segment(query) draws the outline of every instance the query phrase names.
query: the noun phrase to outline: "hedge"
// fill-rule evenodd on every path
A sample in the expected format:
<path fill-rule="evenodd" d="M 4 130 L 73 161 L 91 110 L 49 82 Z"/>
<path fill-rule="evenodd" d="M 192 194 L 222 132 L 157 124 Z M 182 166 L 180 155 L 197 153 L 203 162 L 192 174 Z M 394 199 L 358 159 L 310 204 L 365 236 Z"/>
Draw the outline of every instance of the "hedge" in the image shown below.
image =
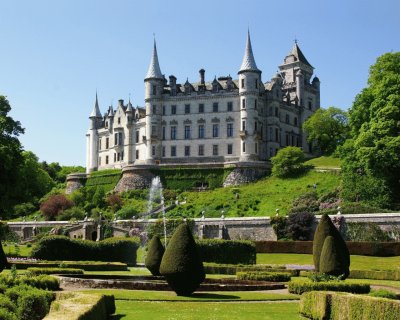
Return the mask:
<path fill-rule="evenodd" d="M 286 269 L 285 266 L 279 265 L 274 266 L 266 265 L 236 265 L 224 264 L 204 263 L 204 267 L 206 274 L 221 274 L 234 275 L 238 272 L 254 272 L 258 271 L 273 272 L 281 272 L 290 273 L 291 276 L 299 276 L 300 271 L 293 269 Z"/>
<path fill-rule="evenodd" d="M 114 261 L 123 262 L 132 265 L 136 265 L 136 253 L 140 243 L 139 239 L 135 238 L 110 238 L 97 242 L 86 240 L 71 239 L 64 236 L 49 236 L 41 239 L 32 251 L 32 257 L 39 259 L 50 260 L 63 260 L 80 261 L 84 260 L 107 261 Z"/>
<path fill-rule="evenodd" d="M 73 268 L 81 269 L 85 271 L 127 271 L 128 267 L 126 263 L 116 263 L 118 262 L 109 263 L 93 261 L 79 262 L 63 261 L 45 262 L 47 261 L 35 262 L 19 262 L 13 261 L 12 264 L 14 264 L 17 269 L 27 269 L 32 267 L 43 268 L 56 268 L 60 267 Z"/>
<path fill-rule="evenodd" d="M 396 256 L 400 255 L 400 242 L 360 242 L 346 241 L 346 244 L 349 250 L 350 254 L 355 255 L 378 256 Z M 313 241 L 255 241 L 256 251 L 258 253 L 289 253 L 308 254 L 312 254 Z"/>
<path fill-rule="evenodd" d="M 368 284 L 353 283 L 348 281 L 338 281 L 316 282 L 312 282 L 308 280 L 302 281 L 292 281 L 288 283 L 288 292 L 296 294 L 302 294 L 306 292 L 315 291 L 337 291 L 344 292 L 357 293 L 361 294 L 370 292 L 370 285 Z"/>
<path fill-rule="evenodd" d="M 9 275 L 0 275 L 0 285 L 2 285 L 0 291 L 4 291 L 4 287 L 11 287 L 19 285 L 28 285 L 35 288 L 49 290 L 53 291 L 60 290 L 60 284 L 58 279 L 54 277 L 47 275 L 40 275 L 34 276 L 20 275 L 16 277 L 13 277 Z"/>
<path fill-rule="evenodd" d="M 299 311 L 305 317 L 312 319 L 351 320 L 362 320 L 366 319 L 373 320 L 394 320 L 398 319 L 400 312 L 400 301 L 361 295 L 355 295 L 347 293 L 327 292 L 308 292 L 301 296 Z"/>
<path fill-rule="evenodd" d="M 113 295 L 106 295 L 88 294 L 73 292 L 68 292 L 64 293 L 58 293 L 55 300 L 51 305 L 49 314 L 42 320 L 69 320 L 73 319 L 82 320 L 104 320 L 109 319 L 109 315 L 115 313 L 115 301 Z"/>
<path fill-rule="evenodd" d="M 47 275 L 54 274 L 84 274 L 84 270 L 80 269 L 72 268 L 40 268 L 30 267 L 32 268 L 27 268 L 28 273 L 31 275 L 36 276 L 34 275 L 49 274 Z"/>
<path fill-rule="evenodd" d="M 389 280 L 400 281 L 400 270 L 351 270 L 348 278 L 355 279 L 364 279 L 385 280 Z M 307 277 L 313 273 L 310 271 L 300 271 L 300 276 Z"/>
<path fill-rule="evenodd" d="M 254 243 L 250 241 L 238 240 L 203 239 L 205 240 L 198 240 L 196 241 L 200 256 L 203 262 L 210 262 L 228 264 L 256 264 L 256 252 Z"/>
<path fill-rule="evenodd" d="M 237 279 L 242 280 L 266 281 L 277 282 L 286 282 L 291 280 L 291 277 L 290 273 L 276 272 L 238 272 L 236 275 Z"/>

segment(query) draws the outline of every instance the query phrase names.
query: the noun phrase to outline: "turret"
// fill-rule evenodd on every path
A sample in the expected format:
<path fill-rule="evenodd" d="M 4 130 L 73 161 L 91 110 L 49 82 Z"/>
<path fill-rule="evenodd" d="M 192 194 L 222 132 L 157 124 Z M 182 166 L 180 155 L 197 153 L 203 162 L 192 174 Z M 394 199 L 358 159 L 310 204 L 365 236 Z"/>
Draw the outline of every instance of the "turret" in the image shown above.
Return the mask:
<path fill-rule="evenodd" d="M 262 86 L 261 77 L 261 72 L 257 67 L 253 54 L 250 36 L 249 32 L 248 32 L 245 52 L 241 66 L 238 73 L 239 77 L 240 114 L 241 121 L 240 126 L 240 135 L 242 140 L 240 148 L 241 152 L 240 161 L 258 160 L 258 156 L 260 147 L 257 138 L 257 133 L 258 129 L 256 123 L 257 120 L 260 88 Z"/>
<path fill-rule="evenodd" d="M 99 128 L 102 118 L 99 107 L 98 102 L 97 91 L 96 94 L 96 98 L 94 107 L 89 117 L 90 121 L 89 129 L 86 135 L 87 140 L 86 172 L 89 173 L 98 169 L 98 140 L 99 138 L 97 129 Z"/>

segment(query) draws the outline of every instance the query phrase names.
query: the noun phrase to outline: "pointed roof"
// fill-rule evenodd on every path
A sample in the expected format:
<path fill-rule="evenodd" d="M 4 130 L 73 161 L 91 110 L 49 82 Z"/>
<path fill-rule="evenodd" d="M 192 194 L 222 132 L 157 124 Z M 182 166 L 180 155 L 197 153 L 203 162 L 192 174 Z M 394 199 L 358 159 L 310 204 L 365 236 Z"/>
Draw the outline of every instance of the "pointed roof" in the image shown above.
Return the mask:
<path fill-rule="evenodd" d="M 152 57 L 150 63 L 145 79 L 153 78 L 162 79 L 164 78 L 161 72 L 159 64 L 157 51 L 155 38 L 154 40 L 154 44 Z"/>
<path fill-rule="evenodd" d="M 100 118 L 102 117 L 99 107 L 98 103 L 97 90 L 96 92 L 96 98 L 94 107 L 90 115 L 90 118 Z"/>
<path fill-rule="evenodd" d="M 313 66 L 309 63 L 300 49 L 297 43 L 297 41 L 295 41 L 295 43 L 289 55 L 294 55 L 297 59 L 298 61 L 302 62 L 307 65 L 311 67 Z"/>
<path fill-rule="evenodd" d="M 248 31 L 245 51 L 242 63 L 239 72 L 248 71 L 260 71 L 257 67 L 253 54 L 251 42 L 250 35 L 249 31 Z"/>
<path fill-rule="evenodd" d="M 131 103 L 130 98 L 129 100 L 126 112 L 129 113 L 133 113 L 133 107 Z"/>

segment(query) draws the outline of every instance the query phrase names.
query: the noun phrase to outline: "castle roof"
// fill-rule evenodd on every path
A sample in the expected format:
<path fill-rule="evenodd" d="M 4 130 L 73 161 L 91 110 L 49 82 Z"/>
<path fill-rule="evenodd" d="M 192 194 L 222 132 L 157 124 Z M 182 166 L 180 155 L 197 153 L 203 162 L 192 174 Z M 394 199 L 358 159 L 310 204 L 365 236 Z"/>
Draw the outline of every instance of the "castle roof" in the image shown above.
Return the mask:
<path fill-rule="evenodd" d="M 99 107 L 98 102 L 97 91 L 96 94 L 96 98 L 94 107 L 91 114 L 90 113 L 90 118 L 100 118 L 102 117 Z"/>
<path fill-rule="evenodd" d="M 161 70 L 159 65 L 156 43 L 154 39 L 154 44 L 152 57 L 150 63 L 145 79 L 155 78 L 158 79 L 164 79 L 163 74 L 162 76 Z"/>
<path fill-rule="evenodd" d="M 296 41 L 289 55 L 293 55 L 297 60 L 298 61 L 302 62 L 307 65 L 311 67 L 313 66 L 309 63 L 300 49 Z"/>
<path fill-rule="evenodd" d="M 253 54 L 250 36 L 249 30 L 248 32 L 246 46 L 244 55 L 242 63 L 239 72 L 248 71 L 260 71 L 257 67 Z"/>

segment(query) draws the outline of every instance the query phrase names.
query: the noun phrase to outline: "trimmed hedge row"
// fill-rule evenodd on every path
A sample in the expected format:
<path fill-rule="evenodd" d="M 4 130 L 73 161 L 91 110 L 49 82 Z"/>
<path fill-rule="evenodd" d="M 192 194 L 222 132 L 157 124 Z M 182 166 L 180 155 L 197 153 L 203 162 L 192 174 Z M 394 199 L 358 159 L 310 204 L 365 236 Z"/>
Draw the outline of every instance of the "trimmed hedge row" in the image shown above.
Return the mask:
<path fill-rule="evenodd" d="M 344 292 L 357 293 L 362 294 L 370 292 L 370 285 L 368 284 L 353 283 L 348 281 L 337 281 L 317 282 L 313 282 L 305 280 L 303 281 L 292 281 L 288 283 L 288 292 L 296 294 L 302 294 L 306 292 L 315 291 L 337 291 Z"/>
<path fill-rule="evenodd" d="M 40 268 L 30 267 L 32 268 L 27 268 L 27 270 L 29 274 L 35 276 L 35 275 L 48 274 L 46 275 L 55 274 L 84 274 L 84 270 L 80 269 L 70 268 Z"/>
<path fill-rule="evenodd" d="M 301 296 L 299 311 L 303 316 L 312 319 L 351 320 L 362 320 L 366 319 L 373 320 L 397 320 L 400 313 L 400 301 L 360 295 L 355 295 L 347 293 L 327 292 L 308 292 Z"/>
<path fill-rule="evenodd" d="M 355 279 L 364 279 L 385 280 L 389 280 L 400 281 L 400 270 L 351 270 L 348 278 Z M 314 272 L 308 271 L 300 271 L 300 276 L 307 277 L 313 273 Z"/>
<path fill-rule="evenodd" d="M 349 250 L 350 254 L 355 255 L 378 256 L 396 256 L 400 255 L 400 242 L 363 242 L 347 241 L 346 244 Z M 312 254 L 313 241 L 255 241 L 256 251 L 258 253 L 287 253 L 308 254 Z"/>
<path fill-rule="evenodd" d="M 140 244 L 139 238 L 111 238 L 96 242 L 85 240 L 71 239 L 64 236 L 49 236 L 41 239 L 32 251 L 32 257 L 39 259 L 50 260 L 64 260 L 79 261 L 83 260 L 108 261 L 114 261 L 123 262 L 132 265 L 136 265 L 136 258 L 137 250 Z"/>
<path fill-rule="evenodd" d="M 201 258 L 203 262 L 209 262 L 229 264 L 256 264 L 256 251 L 254 243 L 250 241 L 238 240 L 203 239 L 205 240 L 197 240 L 196 242 L 199 253 Z"/>
<path fill-rule="evenodd" d="M 5 288 L 10 287 L 21 285 L 26 285 L 40 289 L 55 291 L 60 290 L 60 284 L 58 279 L 54 277 L 47 275 L 29 276 L 25 275 L 14 277 L 7 275 L 0 275 L 0 292 L 4 292 Z"/>
<path fill-rule="evenodd" d="M 238 272 L 236 275 L 237 279 L 242 280 L 266 281 L 277 282 L 286 282 L 291 280 L 291 276 L 290 273 L 276 272 Z"/>
<path fill-rule="evenodd" d="M 32 267 L 43 268 L 56 268 L 60 267 L 73 268 L 81 269 L 85 271 L 127 271 L 128 267 L 126 263 L 116 263 L 118 262 L 109 263 L 93 261 L 82 262 L 60 261 L 55 261 L 53 262 L 12 262 L 16 267 L 18 269 L 27 269 Z"/>
<path fill-rule="evenodd" d="M 288 273 L 292 276 L 299 276 L 300 271 L 293 269 L 287 269 L 283 266 L 279 265 L 274 266 L 264 265 L 238 265 L 220 264 L 204 263 L 204 267 L 206 274 L 219 274 L 234 275 L 238 272 L 255 272 L 259 271 L 272 272 L 283 272 Z"/>
<path fill-rule="evenodd" d="M 72 319 L 83 320 L 108 320 L 110 315 L 115 313 L 115 300 L 113 295 L 104 295 L 88 294 L 72 292 L 66 293 L 58 293 L 55 301 L 51 304 L 50 313 L 42 320 L 68 320 Z M 74 308 L 70 307 L 74 304 Z"/>

